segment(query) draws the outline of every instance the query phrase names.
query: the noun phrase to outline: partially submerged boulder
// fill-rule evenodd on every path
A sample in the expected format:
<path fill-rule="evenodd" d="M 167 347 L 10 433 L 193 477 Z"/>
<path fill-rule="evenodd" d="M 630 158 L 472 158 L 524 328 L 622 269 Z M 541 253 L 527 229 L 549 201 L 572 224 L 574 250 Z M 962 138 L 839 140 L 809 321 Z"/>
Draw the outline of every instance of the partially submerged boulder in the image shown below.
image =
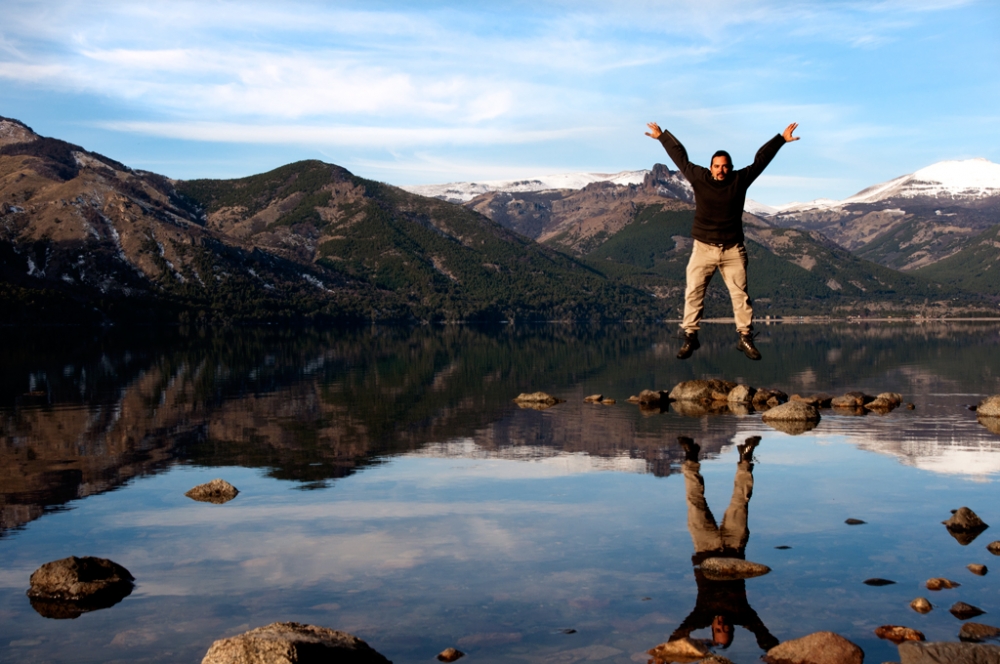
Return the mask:
<path fill-rule="evenodd" d="M 809 422 L 818 422 L 820 419 L 819 411 L 813 406 L 801 401 L 789 401 L 789 402 L 773 407 L 762 415 L 763 422 L 782 421 Z"/>
<path fill-rule="evenodd" d="M 929 613 L 933 608 L 930 602 L 925 598 L 919 597 L 910 602 L 910 607 L 915 611 L 922 614 Z"/>
<path fill-rule="evenodd" d="M 895 625 L 883 625 L 874 630 L 875 635 L 879 638 L 891 641 L 897 644 L 897 645 L 905 641 L 925 641 L 925 637 L 923 633 L 917 630 L 903 626 Z"/>
<path fill-rule="evenodd" d="M 710 654 L 708 647 L 703 643 L 685 637 L 663 643 L 646 652 L 654 659 L 652 661 L 656 664 L 671 662 L 689 663 L 699 661 Z"/>
<path fill-rule="evenodd" d="M 237 636 L 218 640 L 214 642 L 203 659 L 201 664 L 316 664 L 334 661 L 355 664 L 391 664 L 389 660 L 373 649 L 364 641 L 346 632 L 292 622 L 278 622 L 256 628 Z"/>
<path fill-rule="evenodd" d="M 971 563 L 966 566 L 973 574 L 980 576 L 985 576 L 988 572 L 988 567 L 982 564 Z"/>
<path fill-rule="evenodd" d="M 236 497 L 239 493 L 238 489 L 223 479 L 217 478 L 207 483 L 202 484 L 195 487 L 186 492 L 185 496 L 197 501 L 218 504 L 222 504 L 230 501 Z"/>
<path fill-rule="evenodd" d="M 436 656 L 439 661 L 448 663 L 456 661 L 465 655 L 465 653 L 452 647 L 448 647 Z"/>
<path fill-rule="evenodd" d="M 118 603 L 132 592 L 135 579 L 127 569 L 111 560 L 89 556 L 81 557 L 71 556 L 67 558 L 46 563 L 37 569 L 30 577 L 30 587 L 27 594 L 34 609 L 42 616 L 57 619 L 73 619 L 86 612 L 110 607 Z"/>
<path fill-rule="evenodd" d="M 989 543 L 986 547 L 988 551 L 994 555 L 1000 555 L 1000 540 Z"/>
<path fill-rule="evenodd" d="M 642 405 L 651 405 L 669 402 L 670 398 L 668 392 L 660 390 L 652 390 L 646 389 L 641 391 L 638 397 L 637 402 Z"/>
<path fill-rule="evenodd" d="M 563 402 L 563 400 L 559 399 L 544 392 L 539 391 L 532 393 L 521 393 L 513 400 L 522 408 L 530 408 L 538 410 L 543 410 Z"/>
<path fill-rule="evenodd" d="M 596 394 L 585 397 L 584 401 L 590 403 L 598 403 L 603 402 L 604 398 L 602 394 Z"/>
<path fill-rule="evenodd" d="M 970 643 L 936 642 L 931 643 L 911 642 L 906 642 L 899 645 L 900 664 L 1000 664 L 1000 646 Z"/>
<path fill-rule="evenodd" d="M 960 586 L 961 584 L 942 577 L 930 578 L 926 583 L 927 589 L 936 591 L 944 589 L 952 589 Z"/>
<path fill-rule="evenodd" d="M 986 398 L 980 402 L 976 408 L 976 411 L 979 416 L 986 417 L 1000 417 L 1000 395 L 995 395 Z"/>
<path fill-rule="evenodd" d="M 990 640 L 1000 640 L 1000 628 L 983 624 L 970 622 L 966 622 L 962 626 L 959 633 L 959 637 L 962 641 L 975 642 L 980 642 Z"/>
<path fill-rule="evenodd" d="M 669 393 L 669 399 L 677 401 L 700 401 L 704 400 L 715 401 L 726 401 L 730 392 L 736 387 L 736 383 L 719 379 L 697 379 L 678 383 Z"/>
<path fill-rule="evenodd" d="M 796 639 L 786 641 L 770 649 L 762 659 L 769 664 L 863 664 L 864 654 L 862 649 L 847 639 L 833 632 L 821 631 Z"/>
<path fill-rule="evenodd" d="M 752 403 L 753 398 L 756 392 L 756 388 L 741 384 L 737 384 L 729 393 L 726 400 L 731 404 L 748 404 Z"/>
<path fill-rule="evenodd" d="M 964 546 L 972 542 L 989 526 L 982 521 L 975 512 L 968 508 L 963 506 L 956 510 L 952 510 L 952 517 L 942 523 L 947 527 L 948 531 L 958 542 Z"/>
<path fill-rule="evenodd" d="M 768 566 L 741 559 L 724 557 L 712 557 L 701 561 L 700 568 L 705 577 L 710 580 L 718 581 L 748 579 L 764 575 L 772 571 Z"/>

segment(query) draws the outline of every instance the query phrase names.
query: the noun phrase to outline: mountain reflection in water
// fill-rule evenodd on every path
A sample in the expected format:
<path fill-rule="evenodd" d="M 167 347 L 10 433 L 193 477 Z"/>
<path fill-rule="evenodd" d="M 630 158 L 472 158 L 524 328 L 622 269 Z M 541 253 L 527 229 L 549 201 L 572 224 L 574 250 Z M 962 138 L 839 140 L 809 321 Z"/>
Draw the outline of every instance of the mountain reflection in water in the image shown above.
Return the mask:
<path fill-rule="evenodd" d="M 119 605 L 68 621 L 97 640 L 80 661 L 197 658 L 214 638 L 273 620 L 301 619 L 355 631 L 397 662 L 432 656 L 450 644 L 478 652 L 481 659 L 629 661 L 669 635 L 747 626 L 757 638 L 735 638 L 727 657 L 757 657 L 771 640 L 794 638 L 805 624 L 863 640 L 877 624 L 914 622 L 907 612 L 889 620 L 901 592 L 903 610 L 927 577 L 960 573 L 923 566 L 952 564 L 958 547 L 939 524 L 960 503 L 974 503 L 1000 473 L 1000 436 L 980 424 L 967 406 L 1000 391 L 1000 322 L 765 325 L 757 341 L 765 361 L 750 364 L 734 347 L 730 325 L 706 326 L 701 350 L 687 362 L 676 361 L 676 332 L 671 326 L 422 326 L 417 328 L 166 330 L 5 330 L 0 346 L 0 548 L 13 562 L 0 576 L 0 615 L 17 629 L 10 646 L 0 642 L 0 660 L 31 651 L 41 659 L 59 659 L 58 650 L 23 596 L 29 572 L 47 560 L 119 550 L 138 560 L 136 592 Z M 897 391 L 917 407 L 855 417 L 825 411 L 816 429 L 792 436 L 761 423 L 760 413 L 675 406 L 640 411 L 626 397 L 694 378 L 721 378 L 796 394 Z M 689 516 L 696 497 L 695 519 L 711 532 L 710 504 L 733 500 L 717 532 L 732 555 L 768 556 L 774 573 L 723 587 L 691 574 L 690 531 L 697 561 L 704 554 Z M 229 478 L 242 493 L 224 506 L 195 505 L 182 492 L 213 477 Z M 917 582 L 874 591 L 853 582 L 908 566 Z M 157 620 L 160 612 L 192 616 L 171 655 Z M 544 411 L 518 409 L 512 397 L 540 389 L 567 401 Z M 733 450 L 750 436 L 762 436 L 760 467 L 738 460 L 733 498 Z M 773 474 L 758 483 L 753 543 L 745 519 L 752 481 L 762 470 Z M 989 576 L 960 599 L 990 610 Z M 147 627 L 117 627 L 126 606 L 143 608 Z M 693 467 L 676 438 L 687 435 L 700 445 L 700 466 Z M 844 536 L 836 528 L 853 515 L 868 521 Z M 618 400 L 614 407 L 582 402 L 594 392 Z M 72 540 L 46 529 L 49 522 L 76 528 Z M 950 623 L 921 628 L 949 639 Z M 998 521 L 980 502 L 973 506 L 988 523 Z M 875 662 L 884 643 L 863 643 Z M 741 524 L 733 545 L 722 532 Z M 795 544 L 775 559 L 777 544 Z M 859 605 L 875 612 L 857 619 Z"/>

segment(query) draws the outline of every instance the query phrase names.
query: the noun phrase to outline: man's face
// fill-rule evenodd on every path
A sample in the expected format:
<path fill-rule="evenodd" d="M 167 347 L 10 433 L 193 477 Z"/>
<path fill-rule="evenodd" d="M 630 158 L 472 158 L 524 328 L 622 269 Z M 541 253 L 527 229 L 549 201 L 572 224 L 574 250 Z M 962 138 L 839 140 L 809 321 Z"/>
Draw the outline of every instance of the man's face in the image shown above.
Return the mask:
<path fill-rule="evenodd" d="M 720 181 L 727 178 L 731 170 L 732 165 L 728 158 L 724 156 L 717 156 L 712 159 L 710 170 L 713 179 Z"/>
<path fill-rule="evenodd" d="M 733 628 L 730 622 L 723 616 L 715 616 L 711 626 L 712 630 L 713 642 L 718 645 L 725 647 L 729 646 L 733 639 Z"/>

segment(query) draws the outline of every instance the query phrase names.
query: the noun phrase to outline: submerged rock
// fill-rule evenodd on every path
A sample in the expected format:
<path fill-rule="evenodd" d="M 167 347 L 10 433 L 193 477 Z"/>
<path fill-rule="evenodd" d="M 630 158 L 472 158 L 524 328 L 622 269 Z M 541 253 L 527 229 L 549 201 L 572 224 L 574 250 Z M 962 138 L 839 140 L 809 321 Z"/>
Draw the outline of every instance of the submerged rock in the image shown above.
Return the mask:
<path fill-rule="evenodd" d="M 111 560 L 89 556 L 81 557 L 71 556 L 67 558 L 46 563 L 37 569 L 30 577 L 30 587 L 27 593 L 33 608 L 42 616 L 55 619 L 73 619 L 87 612 L 111 607 L 132 593 L 135 579 L 127 569 Z"/>
<path fill-rule="evenodd" d="M 972 563 L 967 565 L 967 567 L 972 573 L 980 576 L 984 576 L 987 574 L 988 570 L 987 566 L 980 564 Z"/>
<path fill-rule="evenodd" d="M 218 504 L 222 504 L 230 501 L 238 495 L 239 491 L 234 486 L 222 479 L 216 478 L 207 483 L 202 484 L 195 487 L 186 492 L 185 496 L 197 501 Z"/>
<path fill-rule="evenodd" d="M 737 558 L 713 557 L 701 561 L 700 568 L 707 579 L 718 581 L 727 580 L 748 579 L 767 574 L 772 570 L 765 565 Z"/>
<path fill-rule="evenodd" d="M 251 630 L 240 635 L 215 641 L 203 659 L 201 664 L 314 664 L 336 661 L 357 664 L 391 664 L 386 658 L 373 649 L 364 641 L 348 633 L 320 627 L 292 622 L 278 622 Z"/>
<path fill-rule="evenodd" d="M 923 633 L 917 630 L 903 626 L 893 625 L 883 625 L 874 630 L 875 635 L 879 638 L 891 641 L 897 644 L 907 641 L 925 641 L 925 637 Z"/>
<path fill-rule="evenodd" d="M 923 614 L 929 613 L 933 608 L 930 602 L 926 598 L 918 597 L 912 601 L 909 605 L 914 611 Z"/>
<path fill-rule="evenodd" d="M 817 632 L 800 638 L 786 641 L 769 650 L 762 659 L 769 664 L 863 664 L 864 654 L 860 647 L 843 637 L 833 632 Z"/>
<path fill-rule="evenodd" d="M 962 585 L 958 583 L 945 578 L 938 577 L 929 579 L 926 583 L 927 589 L 936 591 L 943 589 L 952 589 Z"/>
<path fill-rule="evenodd" d="M 958 601 L 948 610 L 951 614 L 960 620 L 967 620 L 976 617 L 985 613 L 982 609 L 968 604 L 964 602 Z"/>
<path fill-rule="evenodd" d="M 901 664 L 1000 664 L 1000 647 L 991 645 L 968 643 L 954 643 L 936 642 L 932 643 L 910 642 L 905 642 L 899 645 L 899 652 Z"/>
<path fill-rule="evenodd" d="M 463 657 L 465 653 L 452 647 L 449 647 L 437 655 L 437 660 L 444 662 L 453 662 Z"/>

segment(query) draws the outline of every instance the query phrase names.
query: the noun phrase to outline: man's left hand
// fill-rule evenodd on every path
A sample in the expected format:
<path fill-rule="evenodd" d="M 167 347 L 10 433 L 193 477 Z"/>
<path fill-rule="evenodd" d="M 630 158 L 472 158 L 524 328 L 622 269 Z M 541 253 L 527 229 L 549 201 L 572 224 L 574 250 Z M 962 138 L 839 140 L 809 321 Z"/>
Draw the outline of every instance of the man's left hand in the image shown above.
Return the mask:
<path fill-rule="evenodd" d="M 782 136 L 786 142 L 790 142 L 800 140 L 800 137 L 794 136 L 792 135 L 794 131 L 798 126 L 798 124 L 793 122 L 784 129 Z"/>

